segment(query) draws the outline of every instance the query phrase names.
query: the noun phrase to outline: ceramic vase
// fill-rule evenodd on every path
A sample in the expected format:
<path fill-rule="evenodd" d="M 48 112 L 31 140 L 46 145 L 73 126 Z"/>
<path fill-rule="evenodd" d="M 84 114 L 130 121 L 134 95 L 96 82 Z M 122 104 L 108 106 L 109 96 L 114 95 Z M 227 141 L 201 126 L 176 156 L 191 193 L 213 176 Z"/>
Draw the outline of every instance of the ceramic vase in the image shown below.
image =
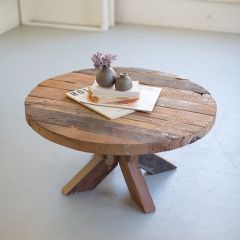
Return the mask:
<path fill-rule="evenodd" d="M 117 76 L 116 72 L 109 66 L 104 65 L 102 69 L 97 73 L 96 78 L 97 83 L 101 86 L 104 87 L 109 88 L 107 87 L 112 87 L 115 83 Z"/>
<path fill-rule="evenodd" d="M 128 75 L 128 73 L 120 73 L 120 77 L 117 78 L 115 84 L 115 86 L 116 90 L 121 91 L 126 91 L 131 89 L 132 87 L 132 80 Z"/>

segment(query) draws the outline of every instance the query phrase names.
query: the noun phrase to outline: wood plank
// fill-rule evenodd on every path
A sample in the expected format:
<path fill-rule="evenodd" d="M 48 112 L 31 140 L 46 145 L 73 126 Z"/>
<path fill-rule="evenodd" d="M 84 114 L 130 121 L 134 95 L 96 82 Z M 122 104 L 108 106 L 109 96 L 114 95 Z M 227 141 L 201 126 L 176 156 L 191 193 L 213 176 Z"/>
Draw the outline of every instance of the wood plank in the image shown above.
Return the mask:
<path fill-rule="evenodd" d="M 25 104 L 27 106 L 32 106 L 36 104 L 38 105 L 49 106 L 53 106 L 65 108 L 70 109 L 75 109 L 80 111 L 85 112 L 93 113 L 94 112 L 90 109 L 76 102 L 69 99 L 71 101 L 61 101 L 57 100 L 38 97 L 32 97 L 30 96 L 26 99 Z"/>
<path fill-rule="evenodd" d="M 149 123 L 157 125 L 160 127 L 165 128 L 169 128 L 181 130 L 184 130 L 188 132 L 195 133 L 204 132 L 206 128 L 193 125 L 183 123 L 175 122 L 177 121 L 163 120 L 158 118 L 154 118 L 147 115 L 144 116 L 136 114 L 130 114 L 123 117 L 125 119 L 131 119 L 137 122 L 137 121 Z"/>
<path fill-rule="evenodd" d="M 89 86 L 89 85 L 90 84 L 81 82 L 77 83 L 71 83 L 57 80 L 51 79 L 47 79 L 49 80 L 46 80 L 40 83 L 39 86 L 52 87 L 50 88 L 62 89 L 67 91 L 65 92 L 69 91 L 72 91 L 77 89 Z"/>
<path fill-rule="evenodd" d="M 136 68 L 135 66 L 135 68 L 131 67 L 130 68 L 120 67 L 117 67 L 113 69 L 117 69 L 115 70 L 120 73 L 121 72 L 133 72 L 141 74 L 142 73 L 151 75 L 151 74 L 159 76 L 166 78 L 164 79 L 172 80 L 173 78 L 180 79 L 177 75 L 157 70 L 152 70 L 140 68 Z"/>
<path fill-rule="evenodd" d="M 66 95 L 66 92 L 68 91 L 65 90 L 53 88 L 49 87 L 39 86 L 35 88 L 30 92 L 29 96 L 34 97 L 38 97 L 50 99 L 64 101 L 70 102 L 73 100 L 68 99 Z"/>
<path fill-rule="evenodd" d="M 182 136 L 186 136 L 191 134 L 192 136 L 192 132 L 186 131 L 188 130 L 183 130 L 175 128 L 174 128 L 171 126 L 167 127 L 166 124 L 164 127 L 156 123 L 158 122 L 152 123 L 151 123 L 140 121 L 136 121 L 132 119 L 128 118 L 121 118 L 113 120 L 115 121 L 113 122 L 118 123 L 126 125 L 133 127 L 139 127 L 143 129 L 145 129 L 145 131 L 154 130 L 154 134 L 158 134 L 158 132 L 170 134 L 177 136 L 175 137 Z M 141 134 L 140 132 L 139 134 Z"/>
<path fill-rule="evenodd" d="M 108 120 L 103 116 L 99 114 L 97 114 L 93 111 L 83 106 L 82 108 L 76 107 L 65 105 L 57 105 L 62 102 L 58 100 L 56 105 L 54 102 L 53 105 L 49 104 L 36 103 L 32 103 L 26 102 L 26 104 L 25 105 L 33 109 L 42 109 L 46 110 L 59 112 L 71 114 L 75 115 L 91 117 L 95 119 Z M 49 100 L 52 101 L 56 101 L 56 100 Z"/>
<path fill-rule="evenodd" d="M 183 101 L 196 103 L 213 105 L 216 106 L 216 104 L 213 98 L 210 94 L 201 94 L 190 91 L 172 88 L 164 87 L 161 92 L 160 97 L 161 97 Z"/>
<path fill-rule="evenodd" d="M 145 213 L 149 213 L 154 211 L 155 207 L 144 178 L 142 175 L 139 164 L 137 156 L 120 156 L 119 159 L 119 164 L 120 166 L 131 196 L 133 199 L 142 210 Z"/>
<path fill-rule="evenodd" d="M 162 119 L 163 120 L 171 121 L 188 124 L 201 127 L 205 127 L 210 126 L 214 123 L 215 117 L 210 115 L 208 115 L 192 112 L 175 109 L 168 108 L 157 106 L 154 109 L 154 111 L 150 113 L 137 112 L 133 113 L 137 115 L 145 116 Z"/>
<path fill-rule="evenodd" d="M 72 73 L 69 73 L 53 77 L 51 77 L 51 79 L 60 81 L 64 82 L 73 83 L 78 83 L 91 85 L 94 81 L 95 79 L 95 75 L 89 75 L 78 73 L 70 72 Z"/>
<path fill-rule="evenodd" d="M 97 155 L 95 154 L 91 161 L 72 178 L 67 184 L 63 187 L 62 192 L 64 195 L 68 195 L 76 192 L 80 192 L 92 190 L 116 167 L 118 163 L 114 158 L 113 155 L 110 159 L 110 156 L 105 155 Z"/>
<path fill-rule="evenodd" d="M 192 112 L 205 114 L 215 116 L 216 114 L 216 107 L 213 105 L 209 105 L 196 103 L 179 100 L 166 98 L 160 97 L 157 102 L 156 105 L 158 106 L 165 107 L 169 108 L 182 110 Z"/>

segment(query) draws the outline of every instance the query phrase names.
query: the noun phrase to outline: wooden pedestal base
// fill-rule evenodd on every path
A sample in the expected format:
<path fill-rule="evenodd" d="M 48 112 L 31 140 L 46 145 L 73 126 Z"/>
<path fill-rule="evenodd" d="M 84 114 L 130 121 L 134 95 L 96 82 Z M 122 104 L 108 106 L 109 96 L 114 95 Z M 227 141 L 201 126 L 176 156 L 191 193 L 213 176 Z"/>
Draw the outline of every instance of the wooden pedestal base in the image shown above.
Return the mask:
<path fill-rule="evenodd" d="M 177 168 L 165 160 L 161 158 L 154 154 L 146 154 L 148 155 L 134 156 L 121 156 L 99 155 L 94 155 L 91 161 L 84 167 L 63 187 L 62 191 L 64 195 L 68 195 L 72 193 L 86 191 L 94 189 L 119 163 L 129 191 L 132 198 L 137 204 L 144 213 L 149 213 L 154 211 L 155 207 L 150 194 L 146 183 L 141 171 L 141 168 L 145 170 L 150 174 L 154 174 L 170 170 Z"/>

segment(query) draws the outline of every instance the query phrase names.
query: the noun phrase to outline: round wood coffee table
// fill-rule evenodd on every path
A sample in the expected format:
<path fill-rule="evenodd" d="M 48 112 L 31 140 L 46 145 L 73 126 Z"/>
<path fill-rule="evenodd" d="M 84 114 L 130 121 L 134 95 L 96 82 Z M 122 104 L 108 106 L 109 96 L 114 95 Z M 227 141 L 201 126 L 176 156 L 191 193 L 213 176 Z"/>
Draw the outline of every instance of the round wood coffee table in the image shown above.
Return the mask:
<path fill-rule="evenodd" d="M 135 68 L 120 68 L 115 68 L 116 72 L 128 72 L 132 79 L 144 84 L 162 87 L 162 91 L 154 109 L 151 113 L 136 112 L 114 120 L 109 120 L 104 117 L 66 97 L 66 92 L 91 85 L 95 78 L 96 73 L 93 69 L 81 70 L 50 78 L 42 82 L 30 92 L 25 102 L 25 109 L 27 122 L 35 131 L 47 139 L 67 147 L 81 151 L 94 153 L 93 159 L 68 182 L 62 189 L 64 195 L 93 189 L 119 164 L 131 195 L 133 199 L 145 214 L 154 211 L 155 207 L 140 168 L 152 174 L 158 173 L 176 168 L 175 166 L 153 153 L 161 152 L 178 148 L 192 143 L 203 137 L 210 130 L 214 123 L 216 114 L 216 104 L 209 92 L 202 87 L 190 81 L 171 74 L 161 72 Z"/>

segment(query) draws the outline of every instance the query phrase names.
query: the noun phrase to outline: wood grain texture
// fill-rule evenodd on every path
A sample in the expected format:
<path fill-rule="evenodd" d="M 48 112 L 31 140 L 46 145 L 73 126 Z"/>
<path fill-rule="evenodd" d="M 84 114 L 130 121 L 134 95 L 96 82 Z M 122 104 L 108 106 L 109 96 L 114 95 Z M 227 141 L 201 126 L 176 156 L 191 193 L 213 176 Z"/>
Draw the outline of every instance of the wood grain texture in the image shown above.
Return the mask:
<path fill-rule="evenodd" d="M 99 155 L 94 155 L 91 161 L 74 176 L 67 184 L 63 187 L 62 192 L 64 195 L 68 195 L 72 193 L 79 192 L 88 191 L 94 189 L 118 164 L 116 160 L 115 160 L 113 156 Z"/>
<path fill-rule="evenodd" d="M 137 155 L 165 151 L 181 147 L 194 142 L 206 135 L 213 125 L 216 117 L 216 103 L 207 90 L 195 83 L 172 74 L 136 68 L 116 68 L 116 72 L 128 72 L 133 79 L 145 84 L 158 86 L 162 87 L 162 92 L 152 113 L 136 112 L 115 120 L 109 120 L 76 102 L 66 97 L 66 92 L 91 85 L 95 78 L 96 71 L 92 69 L 83 70 L 54 77 L 42 82 L 31 91 L 25 102 L 26 119 L 30 126 L 37 132 L 44 137 L 59 144 L 75 149 L 87 152 L 92 152 L 100 154 L 127 155 Z"/>
<path fill-rule="evenodd" d="M 155 207 L 144 178 L 141 172 L 141 170 L 139 164 L 138 157 L 136 156 L 120 156 L 119 159 L 119 163 L 129 191 L 132 198 L 142 210 L 145 213 L 149 213 L 154 211 Z"/>

